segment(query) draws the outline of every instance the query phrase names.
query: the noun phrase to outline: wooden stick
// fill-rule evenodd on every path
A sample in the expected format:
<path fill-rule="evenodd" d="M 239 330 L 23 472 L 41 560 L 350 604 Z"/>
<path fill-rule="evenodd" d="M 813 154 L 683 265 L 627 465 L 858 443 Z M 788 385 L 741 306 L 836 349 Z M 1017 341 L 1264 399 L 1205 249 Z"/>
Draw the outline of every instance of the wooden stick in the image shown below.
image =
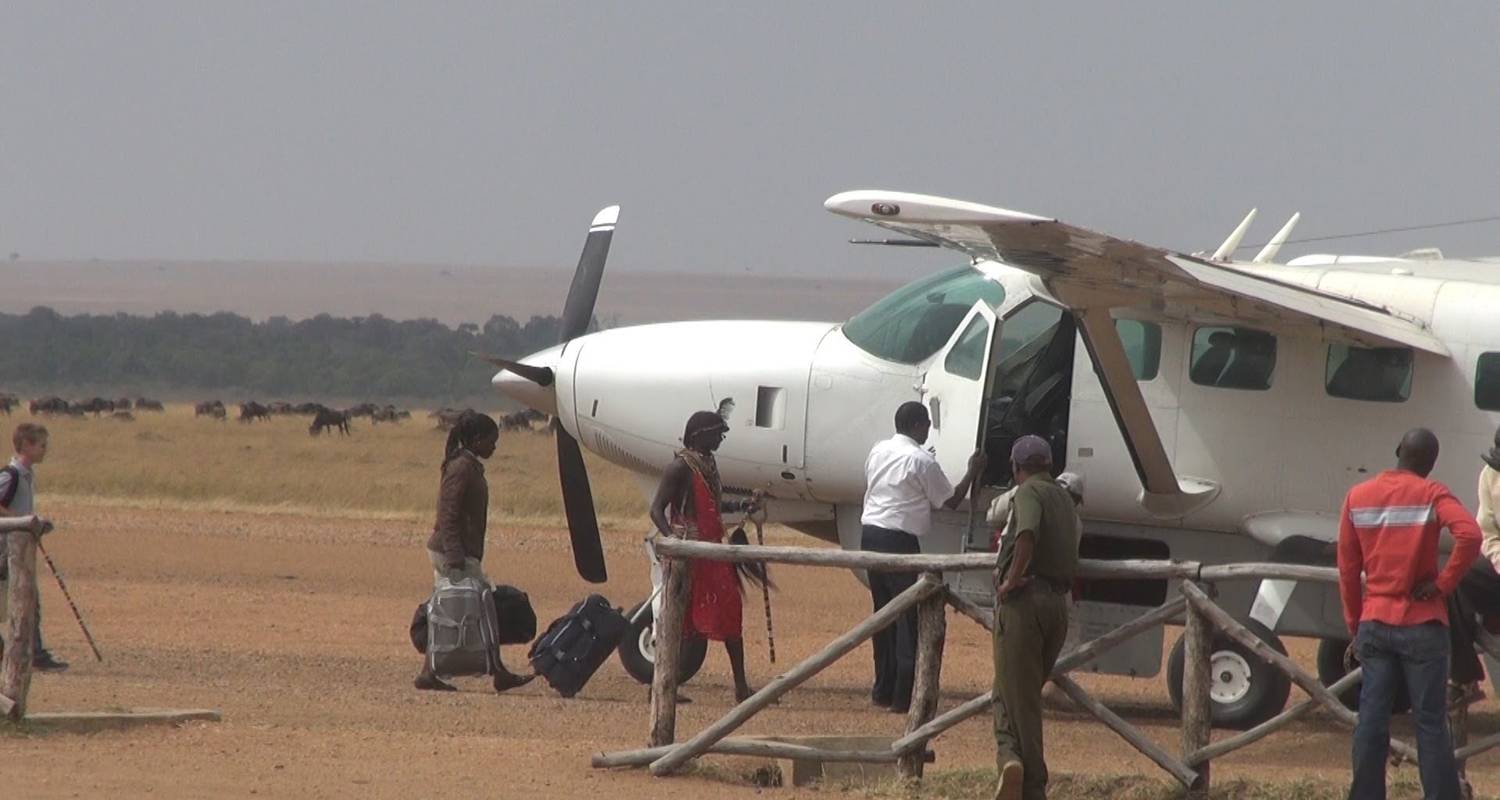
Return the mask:
<path fill-rule="evenodd" d="M 1203 567 L 1199 580 L 1209 583 L 1220 581 L 1238 579 L 1271 579 L 1302 580 L 1329 583 L 1338 583 L 1338 572 L 1336 568 L 1276 563 L 1239 563 Z"/>
<path fill-rule="evenodd" d="M 1316 699 L 1338 720 L 1350 727 L 1357 725 L 1357 716 L 1347 708 L 1315 678 L 1309 675 L 1288 657 L 1276 651 L 1211 601 L 1203 591 L 1191 583 L 1181 583 L 1180 590 L 1196 608 L 1219 630 L 1249 650 L 1260 659 L 1279 669 L 1308 694 Z M 1391 750 L 1404 758 L 1416 761 L 1416 751 L 1412 746 L 1393 737 L 1390 743 Z"/>
<path fill-rule="evenodd" d="M 992 690 L 974 698 L 932 719 L 923 725 L 910 731 L 892 743 L 892 751 L 904 755 L 919 748 L 928 741 L 957 725 L 989 710 L 994 703 Z"/>
<path fill-rule="evenodd" d="M 993 631 L 994 622 L 992 610 L 984 607 L 950 589 L 945 594 L 945 601 L 961 614 L 971 619 L 988 631 Z"/>
<path fill-rule="evenodd" d="M 1182 692 L 1181 743 L 1184 760 L 1191 754 L 1199 751 L 1211 741 L 1211 712 L 1212 708 L 1210 662 L 1212 654 L 1212 627 L 1196 608 L 1190 607 L 1185 620 L 1186 628 L 1184 635 L 1184 668 Z M 1211 762 L 1205 761 L 1191 766 L 1198 772 L 1197 779 L 1189 786 L 1188 797 L 1205 799 L 1208 795 Z"/>
<path fill-rule="evenodd" d="M 1053 674 L 1064 674 L 1084 665 L 1124 642 L 1143 632 L 1160 625 L 1182 614 L 1187 605 L 1186 599 L 1177 598 L 1099 637 L 1077 647 L 1062 656 L 1054 667 Z"/>
<path fill-rule="evenodd" d="M 1191 766 L 1195 767 L 1199 764 L 1228 754 L 1251 744 L 1289 725 L 1322 705 L 1317 699 L 1307 698 L 1272 718 L 1248 730 L 1205 746 L 1187 755 L 1184 760 Z M 1359 682 L 1362 677 L 1362 668 L 1357 668 L 1328 687 L 1330 693 L 1337 695 Z"/>
<path fill-rule="evenodd" d="M 655 776 L 670 774 L 689 760 L 698 756 L 742 725 L 747 720 L 795 687 L 801 684 L 894 622 L 898 616 L 922 600 L 942 590 L 942 585 L 924 576 L 867 619 L 789 671 L 773 679 L 748 699 L 738 705 L 722 718 L 686 742 L 676 747 L 651 764 L 650 771 Z"/>
<path fill-rule="evenodd" d="M 936 592 L 918 605 L 917 651 L 912 698 L 906 723 L 907 733 L 919 729 L 934 717 L 939 702 L 940 678 L 946 630 L 946 590 Z M 898 762 L 898 773 L 905 778 L 922 778 L 924 763 L 921 753 L 905 754 Z M 928 574 L 925 579 L 941 584 L 941 575 Z"/>
<path fill-rule="evenodd" d="M 727 545 L 676 539 L 661 539 L 656 545 L 658 554 L 670 558 L 738 562 L 764 562 L 880 571 L 921 572 L 974 571 L 991 570 L 995 567 L 995 554 L 982 552 L 959 554 L 889 554 L 872 552 L 783 546 Z M 1181 562 L 1162 560 L 1084 560 L 1079 563 L 1079 576 L 1089 578 L 1196 579 L 1201 568 L 1197 562 Z"/>
<path fill-rule="evenodd" d="M 1180 761 L 1091 696 L 1068 676 L 1053 674 L 1052 681 L 1082 707 L 1114 731 L 1133 747 L 1156 763 L 1186 787 L 1192 787 L 1198 778 L 1198 773 Z"/>
<path fill-rule="evenodd" d="M 17 517 L 0 517 L 0 533 L 7 533 L 13 531 L 29 531 L 35 534 L 39 533 L 45 522 L 36 515 Z"/>
<path fill-rule="evenodd" d="M 690 594 L 690 563 L 663 559 L 661 563 L 663 582 L 661 617 L 654 620 L 655 655 L 652 685 L 648 743 L 654 746 L 666 745 L 675 741 L 675 721 L 680 669 L 680 655 L 683 636 L 684 620 Z"/>
<path fill-rule="evenodd" d="M 1500 733 L 1494 733 L 1455 750 L 1455 758 L 1461 761 L 1466 760 L 1500 745 Z"/>
<path fill-rule="evenodd" d="M 710 747 L 705 753 L 714 754 L 812 760 L 834 763 L 894 763 L 898 754 L 888 750 L 829 750 L 768 740 L 732 737 L 724 739 Z M 647 765 L 671 751 L 675 745 L 664 746 L 597 754 L 590 759 L 593 768 L 641 767 Z"/>
<path fill-rule="evenodd" d="M 0 662 L 0 694 L 10 702 L 5 711 L 7 717 L 14 721 L 24 718 L 31 677 L 34 650 L 38 596 L 36 576 L 36 539 L 33 534 L 12 528 L 12 533 L 6 536 L 9 575 L 8 582 L 8 630 L 3 658 Z"/>

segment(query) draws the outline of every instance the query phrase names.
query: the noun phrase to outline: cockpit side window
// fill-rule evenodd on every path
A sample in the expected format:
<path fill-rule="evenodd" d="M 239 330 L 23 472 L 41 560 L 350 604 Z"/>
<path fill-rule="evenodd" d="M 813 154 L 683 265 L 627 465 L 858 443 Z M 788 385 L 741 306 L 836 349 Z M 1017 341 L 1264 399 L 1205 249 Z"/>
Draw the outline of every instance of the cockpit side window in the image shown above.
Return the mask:
<path fill-rule="evenodd" d="M 843 333 L 854 344 L 874 356 L 899 363 L 917 364 L 937 353 L 949 340 L 976 301 L 983 300 L 993 308 L 1003 302 L 1005 294 L 1000 284 L 972 267 L 963 266 L 908 285 L 889 295 L 849 320 L 843 327 Z"/>
<path fill-rule="evenodd" d="M 1382 402 L 1404 402 L 1409 398 L 1413 379 L 1413 352 L 1405 348 L 1364 348 L 1341 344 L 1329 344 L 1325 375 L 1325 386 L 1329 395 L 1341 398 Z"/>

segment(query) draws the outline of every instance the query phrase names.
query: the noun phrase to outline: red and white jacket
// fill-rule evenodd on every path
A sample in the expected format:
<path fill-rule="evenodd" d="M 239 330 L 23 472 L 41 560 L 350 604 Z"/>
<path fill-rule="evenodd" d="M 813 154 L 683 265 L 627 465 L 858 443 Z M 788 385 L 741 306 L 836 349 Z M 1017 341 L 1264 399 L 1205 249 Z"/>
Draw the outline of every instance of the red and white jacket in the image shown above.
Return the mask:
<path fill-rule="evenodd" d="M 1350 489 L 1342 509 L 1338 545 L 1338 564 L 1345 621 L 1353 634 L 1361 621 L 1375 621 L 1406 627 L 1434 621 L 1447 625 L 1446 596 L 1453 592 L 1480 549 L 1481 533 L 1475 519 L 1445 485 L 1404 470 L 1388 470 Z M 1455 544 L 1440 574 L 1437 565 L 1439 535 L 1444 526 L 1450 531 Z M 1426 580 L 1435 580 L 1441 594 L 1422 602 L 1412 597 L 1413 587 Z"/>

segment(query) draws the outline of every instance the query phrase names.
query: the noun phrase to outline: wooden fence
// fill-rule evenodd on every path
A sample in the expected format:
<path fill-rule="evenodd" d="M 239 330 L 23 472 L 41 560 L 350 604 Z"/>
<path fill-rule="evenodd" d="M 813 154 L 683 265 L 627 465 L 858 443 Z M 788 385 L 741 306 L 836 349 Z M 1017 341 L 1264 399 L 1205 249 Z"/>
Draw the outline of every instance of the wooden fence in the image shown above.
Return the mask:
<path fill-rule="evenodd" d="M 51 525 L 39 517 L 33 516 L 0 518 L 0 534 L 15 534 L 5 536 L 7 547 L 2 555 L 8 560 L 8 630 L 4 632 L 5 649 L 0 665 L 0 717 L 16 722 L 25 716 L 26 700 L 30 685 L 37 607 L 37 581 L 36 564 L 37 538 Z"/>
<path fill-rule="evenodd" d="M 994 554 L 900 555 L 795 547 L 733 546 L 665 538 L 655 543 L 664 571 L 661 613 L 656 622 L 656 665 L 652 687 L 648 748 L 595 755 L 593 767 L 648 767 L 653 776 L 668 776 L 702 754 L 725 754 L 841 762 L 896 763 L 903 776 L 920 778 L 931 741 L 960 723 L 989 711 L 994 700 L 991 691 L 937 714 L 947 606 L 993 631 L 993 612 L 949 590 L 942 581 L 942 572 L 992 570 Z M 1081 560 L 1078 575 L 1092 579 L 1178 579 L 1180 596 L 1065 654 L 1057 662 L 1050 680 L 1075 702 L 1195 795 L 1207 792 L 1212 761 L 1254 743 L 1321 707 L 1344 726 L 1353 727 L 1357 718 L 1336 696 L 1361 680 L 1358 668 L 1329 687 L 1267 644 L 1213 601 L 1215 583 L 1228 580 L 1273 579 L 1337 582 L 1337 569 L 1286 564 L 1252 563 L 1206 566 L 1193 561 Z M 708 727 L 679 744 L 676 739 L 677 680 L 683 619 L 688 597 L 688 561 L 694 559 L 922 573 L 920 579 L 883 608 L 773 680 Z M 913 697 L 904 734 L 884 750 L 827 750 L 731 735 L 752 717 L 859 646 L 915 606 L 919 620 L 917 661 Z M 1180 619 L 1186 624 L 1180 748 L 1176 754 L 1158 744 L 1085 691 L 1069 674 L 1144 631 Z M 1308 697 L 1257 726 L 1216 741 L 1211 740 L 1210 657 L 1215 630 L 1232 639 L 1293 681 Z M 1462 771 L 1464 761 L 1500 744 L 1500 733 L 1468 744 L 1464 707 L 1454 713 L 1456 751 Z M 1409 743 L 1392 738 L 1392 759 L 1415 760 L 1416 750 Z"/>

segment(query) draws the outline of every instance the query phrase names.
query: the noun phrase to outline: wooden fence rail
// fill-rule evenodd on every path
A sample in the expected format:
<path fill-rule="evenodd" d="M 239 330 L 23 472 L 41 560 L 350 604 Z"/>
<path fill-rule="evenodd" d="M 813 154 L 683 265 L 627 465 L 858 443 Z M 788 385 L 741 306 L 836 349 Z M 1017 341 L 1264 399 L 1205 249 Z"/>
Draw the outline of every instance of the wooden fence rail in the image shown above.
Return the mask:
<path fill-rule="evenodd" d="M 654 545 L 665 572 L 662 610 L 658 625 L 649 748 L 598 754 L 592 761 L 594 767 L 647 766 L 657 776 L 671 775 L 692 759 L 708 753 L 795 758 L 833 762 L 896 763 L 903 776 L 920 777 L 932 740 L 959 724 L 991 710 L 994 693 L 987 692 L 937 714 L 947 606 L 992 632 L 994 612 L 944 587 L 941 572 L 993 570 L 995 555 L 986 553 L 899 555 L 797 547 L 734 546 L 663 538 Z M 1197 562 L 1140 560 L 1109 561 L 1081 559 L 1078 575 L 1092 579 L 1163 579 L 1179 581 L 1180 596 L 1062 655 L 1050 678 L 1065 694 L 1198 797 L 1207 794 L 1211 761 L 1264 739 L 1320 707 L 1351 728 L 1358 718 L 1336 698 L 1362 678 L 1358 668 L 1328 688 L 1262 640 L 1212 600 L 1215 581 L 1271 579 L 1338 582 L 1335 568 L 1269 563 L 1247 563 L 1205 566 Z M 675 711 L 682 619 L 688 596 L 686 561 L 694 559 L 921 573 L 920 579 L 888 604 L 736 706 L 723 717 L 683 743 L 675 743 Z M 918 608 L 918 656 L 912 702 L 903 734 L 884 750 L 824 750 L 760 739 L 731 738 L 731 734 L 780 697 L 830 666 L 913 607 Z M 1091 696 L 1068 675 L 1143 632 L 1179 620 L 1185 624 L 1185 658 L 1180 753 L 1175 755 Z M 1211 735 L 1210 659 L 1215 632 L 1238 642 L 1256 657 L 1285 675 L 1309 697 L 1249 730 L 1213 742 Z M 1500 745 L 1500 733 L 1460 746 L 1455 753 L 1461 761 Z M 1416 759 L 1411 744 L 1392 738 L 1393 757 Z"/>

